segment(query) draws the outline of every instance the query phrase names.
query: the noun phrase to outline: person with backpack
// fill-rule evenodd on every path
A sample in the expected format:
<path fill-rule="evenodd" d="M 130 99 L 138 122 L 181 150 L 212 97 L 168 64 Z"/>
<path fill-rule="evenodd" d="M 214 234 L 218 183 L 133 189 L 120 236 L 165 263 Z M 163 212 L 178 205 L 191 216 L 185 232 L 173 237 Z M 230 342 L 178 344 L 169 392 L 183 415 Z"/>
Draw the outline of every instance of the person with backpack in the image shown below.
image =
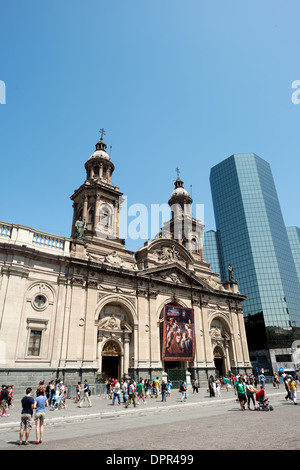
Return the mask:
<path fill-rule="evenodd" d="M 166 394 L 168 389 L 167 384 L 164 380 L 162 380 L 161 387 L 162 400 L 160 401 L 166 401 Z"/>
<path fill-rule="evenodd" d="M 0 409 L 0 416 L 9 416 L 8 411 L 9 392 L 8 391 L 6 385 L 2 385 L 2 387 L 0 397 L 1 402 Z"/>
<path fill-rule="evenodd" d="M 180 386 L 179 391 L 180 393 L 181 391 L 181 401 L 184 402 L 186 401 L 186 396 L 187 388 L 184 381 L 183 380 Z"/>

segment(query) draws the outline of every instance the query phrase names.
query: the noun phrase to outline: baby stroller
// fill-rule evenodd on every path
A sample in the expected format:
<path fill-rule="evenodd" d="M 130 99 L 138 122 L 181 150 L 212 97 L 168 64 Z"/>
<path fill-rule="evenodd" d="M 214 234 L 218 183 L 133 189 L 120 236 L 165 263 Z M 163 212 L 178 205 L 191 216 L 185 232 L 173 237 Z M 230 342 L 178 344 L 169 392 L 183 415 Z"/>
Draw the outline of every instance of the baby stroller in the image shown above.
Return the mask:
<path fill-rule="evenodd" d="M 256 409 L 258 411 L 271 411 L 274 409 L 272 405 L 270 404 L 269 400 L 265 395 L 263 388 L 261 391 L 257 392 L 256 393 L 256 399 L 258 407 L 257 405 Z"/>

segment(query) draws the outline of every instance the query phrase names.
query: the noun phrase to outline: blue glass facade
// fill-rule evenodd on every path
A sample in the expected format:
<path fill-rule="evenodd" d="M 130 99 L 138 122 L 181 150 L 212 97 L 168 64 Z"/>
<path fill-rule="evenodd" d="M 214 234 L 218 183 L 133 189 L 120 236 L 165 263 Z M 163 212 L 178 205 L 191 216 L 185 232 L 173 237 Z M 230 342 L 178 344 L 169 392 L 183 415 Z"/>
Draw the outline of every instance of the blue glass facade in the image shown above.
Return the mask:
<path fill-rule="evenodd" d="M 267 347 L 278 348 L 290 345 L 295 326 L 300 328 L 300 286 L 273 178 L 269 164 L 253 153 L 233 155 L 211 169 L 210 180 L 215 214 L 217 233 L 216 241 L 222 259 L 219 263 L 221 279 L 228 279 L 227 267 L 230 263 L 234 269 L 234 277 L 238 282 L 240 292 L 248 296 L 243 306 L 246 324 L 262 325 L 266 333 Z M 206 261 L 210 264 L 210 257 L 206 256 Z M 264 346 L 260 343 L 257 349 Z M 252 337 L 257 340 L 257 334 Z"/>
<path fill-rule="evenodd" d="M 213 272 L 218 274 L 222 278 L 221 272 L 223 274 L 223 267 L 221 267 L 222 261 L 222 256 L 220 252 L 219 232 L 213 230 L 209 230 L 211 231 L 204 232 L 204 241 L 203 245 L 204 255 L 204 259 L 210 264 L 210 268 Z"/>
<path fill-rule="evenodd" d="M 296 227 L 297 226 L 293 226 L 291 227 L 287 227 L 287 232 L 290 244 L 293 257 L 299 281 L 300 283 L 300 228 Z"/>

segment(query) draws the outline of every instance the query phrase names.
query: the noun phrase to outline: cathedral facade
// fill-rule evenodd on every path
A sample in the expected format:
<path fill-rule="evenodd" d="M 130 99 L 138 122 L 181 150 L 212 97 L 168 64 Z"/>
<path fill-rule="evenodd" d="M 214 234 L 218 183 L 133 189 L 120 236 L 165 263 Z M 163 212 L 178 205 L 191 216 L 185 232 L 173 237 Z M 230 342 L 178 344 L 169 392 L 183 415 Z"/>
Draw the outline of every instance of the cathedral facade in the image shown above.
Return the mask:
<path fill-rule="evenodd" d="M 91 382 L 110 377 L 139 377 L 150 378 L 166 376 L 175 370 L 186 371 L 187 379 L 196 377 L 206 385 L 208 376 L 251 371 L 243 317 L 242 302 L 245 298 L 238 290 L 237 281 L 221 281 L 204 260 L 202 242 L 203 224 L 192 217 L 192 199 L 178 176 L 169 201 L 172 216 L 153 240 L 147 242 L 135 252 L 126 250 L 125 241 L 119 237 L 122 194 L 111 182 L 115 167 L 106 151 L 106 146 L 101 137 L 94 152 L 85 164 L 86 179 L 71 197 L 73 204 L 73 219 L 70 239 L 38 231 L 26 226 L 0 222 L 0 374 L 5 384 L 8 373 L 12 382 L 17 377 L 51 378 L 62 377 L 67 384 L 74 384 L 85 377 Z"/>

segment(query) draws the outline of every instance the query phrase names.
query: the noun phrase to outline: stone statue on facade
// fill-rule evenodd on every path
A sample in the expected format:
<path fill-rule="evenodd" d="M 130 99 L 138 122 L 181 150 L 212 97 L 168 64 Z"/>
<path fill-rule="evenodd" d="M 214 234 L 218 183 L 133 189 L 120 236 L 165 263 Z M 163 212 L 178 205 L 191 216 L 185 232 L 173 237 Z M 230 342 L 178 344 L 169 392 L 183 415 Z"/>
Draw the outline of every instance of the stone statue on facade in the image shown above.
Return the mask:
<path fill-rule="evenodd" d="M 75 229 L 76 231 L 75 236 L 77 240 L 82 240 L 85 228 L 84 223 L 82 220 L 82 219 L 81 215 L 75 223 Z"/>
<path fill-rule="evenodd" d="M 231 264 L 228 265 L 229 281 L 234 281 L 234 271 L 232 266 L 231 265 Z"/>

